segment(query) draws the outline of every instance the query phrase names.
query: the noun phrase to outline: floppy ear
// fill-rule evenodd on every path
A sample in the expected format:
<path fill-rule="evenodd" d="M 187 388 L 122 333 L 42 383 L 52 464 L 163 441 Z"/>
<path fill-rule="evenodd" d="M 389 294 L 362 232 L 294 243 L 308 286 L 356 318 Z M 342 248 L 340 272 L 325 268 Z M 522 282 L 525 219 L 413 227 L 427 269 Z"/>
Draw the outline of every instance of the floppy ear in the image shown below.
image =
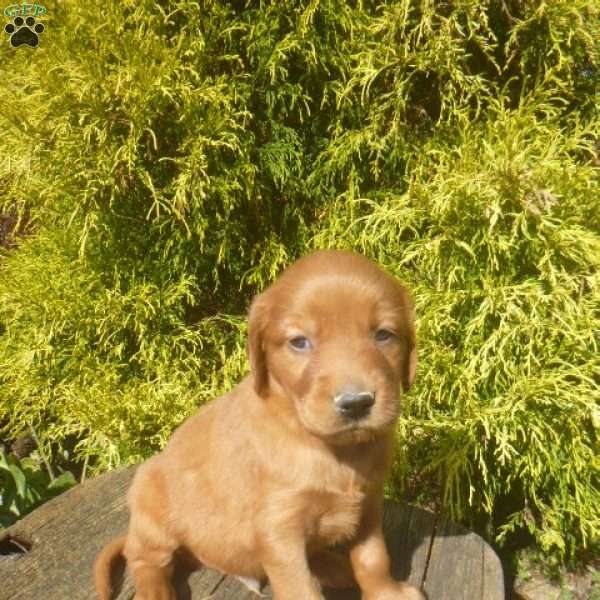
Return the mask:
<path fill-rule="evenodd" d="M 263 339 L 264 332 L 267 321 L 267 303 L 262 293 L 254 299 L 250 307 L 248 321 L 248 333 L 247 350 L 256 393 L 260 395 L 265 392 L 268 382 L 268 374 Z"/>
<path fill-rule="evenodd" d="M 417 365 L 417 353 L 415 324 L 414 307 L 412 299 L 409 293 L 404 287 L 400 286 L 402 302 L 402 309 L 404 324 L 405 351 L 401 368 L 401 380 L 403 391 L 407 392 L 413 384 L 415 378 Z"/>

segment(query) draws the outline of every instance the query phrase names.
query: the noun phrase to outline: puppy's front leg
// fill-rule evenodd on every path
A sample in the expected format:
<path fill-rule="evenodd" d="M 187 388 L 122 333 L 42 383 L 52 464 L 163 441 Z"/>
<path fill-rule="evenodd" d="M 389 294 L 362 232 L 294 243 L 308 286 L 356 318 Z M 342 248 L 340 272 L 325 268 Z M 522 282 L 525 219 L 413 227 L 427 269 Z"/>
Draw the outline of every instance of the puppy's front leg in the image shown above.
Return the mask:
<path fill-rule="evenodd" d="M 273 593 L 274 600 L 323 600 L 318 581 L 311 574 L 306 556 L 305 541 L 302 536 L 291 537 L 287 531 L 286 535 L 281 537 L 271 534 L 267 543 L 261 545 L 261 561 L 270 583 Z"/>
<path fill-rule="evenodd" d="M 270 495 L 256 521 L 256 548 L 258 556 L 272 588 L 274 600 L 324 600 L 317 580 L 310 571 L 307 554 L 306 521 L 303 513 L 305 503 L 299 499 L 297 494 L 284 491 Z"/>
<path fill-rule="evenodd" d="M 369 504 L 366 509 L 357 539 L 350 549 L 350 558 L 355 577 L 364 595 L 364 600 L 425 600 L 425 596 L 415 587 L 406 583 L 393 580 L 390 574 L 390 564 L 382 529 L 382 501 L 374 498 Z"/>

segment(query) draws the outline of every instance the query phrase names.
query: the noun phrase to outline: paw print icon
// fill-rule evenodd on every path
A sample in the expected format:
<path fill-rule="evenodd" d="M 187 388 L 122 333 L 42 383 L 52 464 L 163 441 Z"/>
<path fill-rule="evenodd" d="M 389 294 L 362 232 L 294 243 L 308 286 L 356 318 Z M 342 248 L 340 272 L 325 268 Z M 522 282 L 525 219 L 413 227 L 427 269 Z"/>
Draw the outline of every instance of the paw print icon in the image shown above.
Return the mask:
<path fill-rule="evenodd" d="M 41 23 L 36 23 L 34 16 L 28 16 L 25 20 L 20 16 L 13 18 L 13 23 L 6 24 L 4 30 L 10 37 L 10 44 L 15 48 L 23 45 L 27 45 L 33 48 L 37 47 L 39 43 L 39 34 L 43 33 L 45 26 Z"/>

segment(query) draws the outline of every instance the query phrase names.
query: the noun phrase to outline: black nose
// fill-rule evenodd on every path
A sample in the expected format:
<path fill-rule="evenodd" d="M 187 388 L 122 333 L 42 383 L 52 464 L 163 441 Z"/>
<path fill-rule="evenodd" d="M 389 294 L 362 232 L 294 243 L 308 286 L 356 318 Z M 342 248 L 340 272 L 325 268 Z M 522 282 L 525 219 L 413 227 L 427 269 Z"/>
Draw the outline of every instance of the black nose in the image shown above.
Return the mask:
<path fill-rule="evenodd" d="M 371 392 L 345 392 L 334 397 L 334 404 L 339 413 L 348 418 L 357 419 L 364 417 L 368 414 L 375 401 L 375 394 Z"/>

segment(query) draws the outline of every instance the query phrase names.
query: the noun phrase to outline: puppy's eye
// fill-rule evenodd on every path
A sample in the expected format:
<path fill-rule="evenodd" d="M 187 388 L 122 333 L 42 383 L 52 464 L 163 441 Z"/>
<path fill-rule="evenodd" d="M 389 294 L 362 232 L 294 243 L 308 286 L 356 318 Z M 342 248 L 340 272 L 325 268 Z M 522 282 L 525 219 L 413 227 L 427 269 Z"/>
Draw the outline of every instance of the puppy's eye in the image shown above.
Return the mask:
<path fill-rule="evenodd" d="M 293 350 L 303 352 L 311 349 L 312 345 L 309 339 L 303 336 L 296 336 L 289 340 L 288 344 Z"/>
<path fill-rule="evenodd" d="M 388 341 L 392 339 L 394 337 L 394 333 L 388 330 L 384 329 L 378 329 L 375 333 L 374 335 L 375 341 L 379 343 L 383 343 Z"/>

